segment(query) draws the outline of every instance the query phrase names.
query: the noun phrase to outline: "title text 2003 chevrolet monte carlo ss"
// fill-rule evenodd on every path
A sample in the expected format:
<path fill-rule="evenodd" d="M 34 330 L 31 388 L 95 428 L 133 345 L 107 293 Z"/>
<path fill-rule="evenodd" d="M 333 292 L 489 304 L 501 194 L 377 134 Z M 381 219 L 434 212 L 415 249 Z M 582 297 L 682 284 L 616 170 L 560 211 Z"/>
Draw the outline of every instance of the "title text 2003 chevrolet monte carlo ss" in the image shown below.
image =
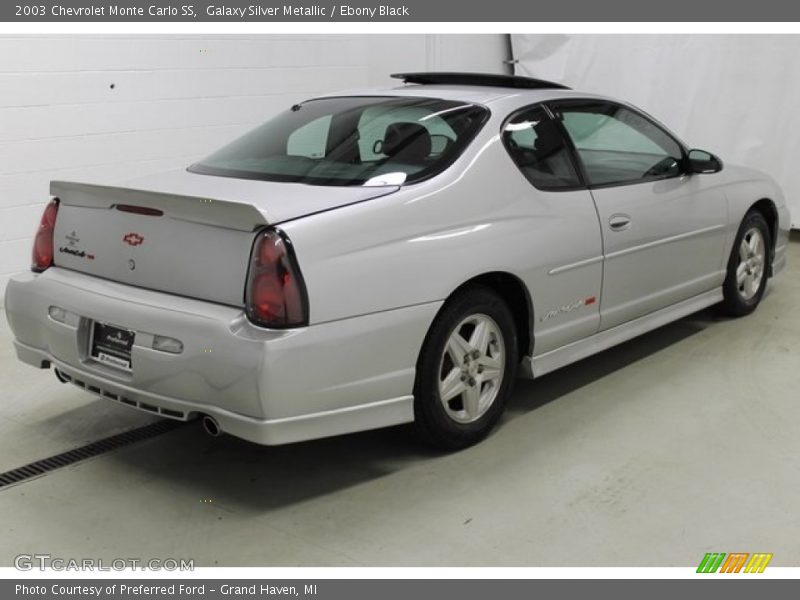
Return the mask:
<path fill-rule="evenodd" d="M 692 150 L 652 118 L 628 104 L 529 78 L 459 73 L 404 73 L 400 87 L 331 95 L 300 103 L 188 169 L 145 177 L 120 188 L 56 181 L 34 242 L 32 270 L 9 280 L 5 303 L 19 358 L 99 396 L 173 419 L 201 417 L 209 433 L 224 432 L 263 444 L 279 444 L 414 421 L 423 438 L 446 448 L 466 447 L 484 437 L 499 419 L 517 374 L 534 378 L 716 303 L 729 315 L 742 316 L 756 309 L 769 278 L 784 266 L 789 220 L 782 192 L 770 178 L 753 170 L 725 165 L 708 152 Z"/>

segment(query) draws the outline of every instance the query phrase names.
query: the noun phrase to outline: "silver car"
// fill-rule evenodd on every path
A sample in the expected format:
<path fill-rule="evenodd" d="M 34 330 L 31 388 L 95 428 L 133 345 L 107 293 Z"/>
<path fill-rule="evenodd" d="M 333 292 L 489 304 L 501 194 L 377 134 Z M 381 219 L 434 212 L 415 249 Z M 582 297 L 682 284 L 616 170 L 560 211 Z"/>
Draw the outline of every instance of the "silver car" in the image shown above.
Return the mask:
<path fill-rule="evenodd" d="M 729 315 L 742 316 L 756 309 L 769 278 L 784 267 L 790 217 L 781 191 L 772 179 L 754 170 L 726 165 L 709 152 L 690 149 L 660 123 L 629 104 L 530 78 L 460 73 L 400 74 L 401 86 L 325 96 L 300 103 L 189 168 L 150 176 L 116 187 L 56 181 L 34 242 L 32 269 L 9 280 L 5 303 L 19 359 L 38 368 L 52 367 L 60 380 L 124 405 L 181 421 L 201 416 L 206 430 L 273 445 L 411 422 L 425 439 L 444 448 L 461 448 L 482 439 L 498 421 L 516 376 L 537 377 L 713 304 Z"/>

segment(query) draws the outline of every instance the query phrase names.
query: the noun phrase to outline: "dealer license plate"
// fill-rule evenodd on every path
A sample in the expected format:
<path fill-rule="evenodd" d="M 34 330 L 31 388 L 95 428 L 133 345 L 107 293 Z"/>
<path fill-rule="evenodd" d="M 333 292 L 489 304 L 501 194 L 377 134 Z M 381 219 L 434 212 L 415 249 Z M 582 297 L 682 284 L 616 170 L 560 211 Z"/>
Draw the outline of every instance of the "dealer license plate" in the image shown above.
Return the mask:
<path fill-rule="evenodd" d="M 132 366 L 131 353 L 134 341 L 135 332 L 102 323 L 95 322 L 93 328 L 91 350 L 91 355 L 94 360 L 112 367 L 131 372 Z"/>

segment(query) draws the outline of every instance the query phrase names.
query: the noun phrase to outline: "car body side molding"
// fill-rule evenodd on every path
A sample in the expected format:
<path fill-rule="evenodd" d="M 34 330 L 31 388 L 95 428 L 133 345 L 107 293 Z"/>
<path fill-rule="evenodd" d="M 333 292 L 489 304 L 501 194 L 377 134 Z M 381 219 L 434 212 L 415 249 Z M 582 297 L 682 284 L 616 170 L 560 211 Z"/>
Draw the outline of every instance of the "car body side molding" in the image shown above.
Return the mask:
<path fill-rule="evenodd" d="M 529 376 L 538 377 L 641 335 L 715 304 L 723 300 L 722 288 L 719 287 L 676 304 L 612 328 L 538 356 L 524 357 L 522 372 Z"/>

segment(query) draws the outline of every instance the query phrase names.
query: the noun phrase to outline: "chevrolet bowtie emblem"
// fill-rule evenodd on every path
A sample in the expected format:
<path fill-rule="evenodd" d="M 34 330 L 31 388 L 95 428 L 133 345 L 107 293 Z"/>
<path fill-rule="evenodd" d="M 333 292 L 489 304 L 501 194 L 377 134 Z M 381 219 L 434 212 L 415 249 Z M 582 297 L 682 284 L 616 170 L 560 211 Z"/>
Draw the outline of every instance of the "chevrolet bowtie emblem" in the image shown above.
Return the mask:
<path fill-rule="evenodd" d="M 144 240 L 143 236 L 137 233 L 129 233 L 123 236 L 123 241 L 127 244 L 133 246 L 137 246 L 142 244 Z"/>

